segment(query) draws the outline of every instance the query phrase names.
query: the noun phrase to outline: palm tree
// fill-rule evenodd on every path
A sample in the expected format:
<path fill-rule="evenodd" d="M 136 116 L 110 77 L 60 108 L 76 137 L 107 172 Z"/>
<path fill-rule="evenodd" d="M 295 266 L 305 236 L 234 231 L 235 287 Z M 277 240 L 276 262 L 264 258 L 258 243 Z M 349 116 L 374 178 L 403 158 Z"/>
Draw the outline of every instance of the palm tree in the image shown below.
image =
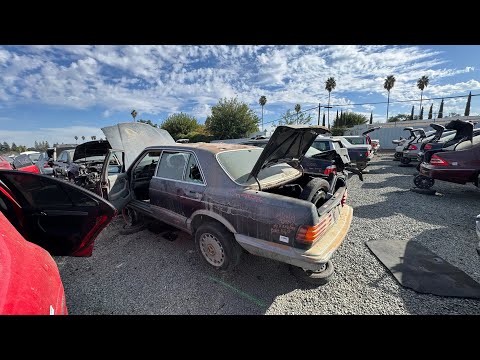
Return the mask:
<path fill-rule="evenodd" d="M 78 137 L 79 136 L 74 136 L 74 137 L 76 141 L 77 144 Z"/>
<path fill-rule="evenodd" d="M 328 124 L 329 126 L 329 117 L 330 99 L 331 92 L 336 86 L 336 82 L 334 78 L 333 77 L 329 77 L 331 78 L 328 78 L 325 84 L 325 89 L 328 91 L 329 95 L 328 101 L 328 105 L 327 110 L 328 108 L 327 116 Z"/>
<path fill-rule="evenodd" d="M 91 136 L 91 140 L 93 141 L 96 140 L 96 136 Z"/>
<path fill-rule="evenodd" d="M 417 87 L 421 90 L 421 94 L 420 109 L 422 109 L 423 92 L 425 87 L 427 87 L 429 83 L 429 79 L 428 76 L 423 75 L 417 82 Z"/>
<path fill-rule="evenodd" d="M 85 141 L 85 136 L 83 136 L 81 137 L 83 142 Z"/>
<path fill-rule="evenodd" d="M 261 96 L 259 100 L 259 104 L 261 105 L 262 109 L 262 132 L 264 127 L 263 123 L 263 119 L 264 107 L 266 105 L 267 101 L 267 100 L 266 96 Z"/>
<path fill-rule="evenodd" d="M 135 119 L 138 113 L 137 113 L 135 109 L 133 110 L 132 110 L 131 114 L 133 118 L 134 123 L 135 121 Z"/>
<path fill-rule="evenodd" d="M 387 106 L 387 120 L 388 122 L 389 104 L 389 98 L 391 89 L 393 88 L 396 80 L 394 76 L 392 75 L 386 77 L 384 84 L 384 89 L 386 89 L 388 93 Z"/>
<path fill-rule="evenodd" d="M 299 113 L 301 110 L 301 105 L 297 103 L 295 106 L 295 110 L 297 114 L 297 125 L 298 123 L 298 119 Z"/>

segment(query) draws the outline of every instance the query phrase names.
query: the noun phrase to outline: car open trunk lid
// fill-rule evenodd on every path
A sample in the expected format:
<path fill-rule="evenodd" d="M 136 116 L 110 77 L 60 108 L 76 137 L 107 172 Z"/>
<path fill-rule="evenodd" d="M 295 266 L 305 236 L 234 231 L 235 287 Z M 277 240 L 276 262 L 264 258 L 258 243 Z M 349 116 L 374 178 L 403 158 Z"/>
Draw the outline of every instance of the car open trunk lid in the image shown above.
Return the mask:
<path fill-rule="evenodd" d="M 473 133 L 474 125 L 473 123 L 457 119 L 458 120 L 453 120 L 444 127 L 447 129 L 456 130 L 456 134 L 453 140 L 452 138 L 452 142 L 453 141 L 460 139 L 465 138 L 465 140 L 472 140 L 473 138 Z"/>
<path fill-rule="evenodd" d="M 125 168 L 128 169 L 129 167 L 136 158 L 146 147 L 162 145 L 175 145 L 175 141 L 169 133 L 165 130 L 153 127 L 151 125 L 140 123 L 135 123 L 120 123 L 112 126 L 101 128 L 111 146 L 114 149 L 124 150 L 125 154 Z"/>
<path fill-rule="evenodd" d="M 364 136 L 371 132 L 372 132 L 381 128 L 380 126 L 376 127 L 375 127 L 367 130 L 362 133 L 363 136 L 364 134 Z"/>
<path fill-rule="evenodd" d="M 275 131 L 270 138 L 262 153 L 253 168 L 247 180 L 247 181 L 252 177 L 256 178 L 261 169 L 280 163 L 286 162 L 290 163 L 295 162 L 300 164 L 305 154 L 312 144 L 318 135 L 329 132 L 328 128 L 321 126 L 287 125 L 282 125 L 277 127 Z"/>
<path fill-rule="evenodd" d="M 432 137 L 431 142 L 435 142 L 439 140 L 445 130 L 445 127 L 439 124 L 431 123 L 430 126 L 431 127 L 436 131 L 433 138 Z"/>

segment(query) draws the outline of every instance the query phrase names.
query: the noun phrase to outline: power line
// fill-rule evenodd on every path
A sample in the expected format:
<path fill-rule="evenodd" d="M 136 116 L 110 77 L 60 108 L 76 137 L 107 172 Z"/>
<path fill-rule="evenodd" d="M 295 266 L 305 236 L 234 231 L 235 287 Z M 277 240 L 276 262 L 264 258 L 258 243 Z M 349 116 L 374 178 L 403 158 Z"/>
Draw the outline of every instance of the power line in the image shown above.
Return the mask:
<path fill-rule="evenodd" d="M 343 104 L 331 104 L 330 107 L 342 107 L 353 106 L 370 105 L 387 104 L 387 101 L 383 101 L 381 102 L 367 102 L 363 103 Z M 446 99 L 461 98 L 467 97 L 470 95 L 459 95 L 457 96 L 449 96 L 429 98 L 423 98 L 422 101 L 438 100 L 442 99 Z M 410 99 L 408 100 L 402 100 L 390 101 L 390 104 L 395 103 L 400 103 L 413 102 L 420 101 L 420 99 Z M 306 109 L 299 112 L 299 114 L 314 110 L 318 110 L 319 106 L 317 106 Z M 282 120 L 282 118 L 279 118 L 263 123 L 267 124 Z M 480 94 L 471 94 L 471 97 L 480 96 Z M 321 106 L 322 108 L 326 108 L 326 106 Z"/>

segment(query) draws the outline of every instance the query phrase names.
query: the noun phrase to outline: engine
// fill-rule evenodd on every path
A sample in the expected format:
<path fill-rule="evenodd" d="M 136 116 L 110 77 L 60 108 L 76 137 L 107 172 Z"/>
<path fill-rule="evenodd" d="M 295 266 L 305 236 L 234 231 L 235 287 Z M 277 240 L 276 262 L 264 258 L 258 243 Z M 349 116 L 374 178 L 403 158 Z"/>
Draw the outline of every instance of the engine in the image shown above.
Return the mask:
<path fill-rule="evenodd" d="M 92 165 L 87 165 L 81 164 L 78 169 L 78 174 L 75 180 L 76 184 L 86 188 L 90 190 L 94 190 L 98 182 L 100 181 L 102 168 L 102 164 Z"/>

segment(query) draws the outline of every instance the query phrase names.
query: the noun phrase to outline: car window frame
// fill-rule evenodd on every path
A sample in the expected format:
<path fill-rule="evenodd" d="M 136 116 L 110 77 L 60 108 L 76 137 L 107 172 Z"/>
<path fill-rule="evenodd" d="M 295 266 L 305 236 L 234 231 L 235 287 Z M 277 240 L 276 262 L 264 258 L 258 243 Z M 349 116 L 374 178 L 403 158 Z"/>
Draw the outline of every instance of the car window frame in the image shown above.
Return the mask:
<path fill-rule="evenodd" d="M 194 151 L 190 150 L 178 150 L 162 149 L 161 152 L 153 178 L 164 180 L 184 183 L 188 184 L 192 184 L 206 187 L 208 184 L 201 165 L 197 155 Z M 186 163 L 182 177 L 182 180 L 179 180 L 158 176 L 158 172 L 160 164 L 160 160 L 165 152 L 170 153 L 187 153 L 194 156 L 197 162 L 201 175 L 203 179 L 203 183 L 198 183 L 187 181 L 185 179 L 187 166 L 188 162 Z"/>

